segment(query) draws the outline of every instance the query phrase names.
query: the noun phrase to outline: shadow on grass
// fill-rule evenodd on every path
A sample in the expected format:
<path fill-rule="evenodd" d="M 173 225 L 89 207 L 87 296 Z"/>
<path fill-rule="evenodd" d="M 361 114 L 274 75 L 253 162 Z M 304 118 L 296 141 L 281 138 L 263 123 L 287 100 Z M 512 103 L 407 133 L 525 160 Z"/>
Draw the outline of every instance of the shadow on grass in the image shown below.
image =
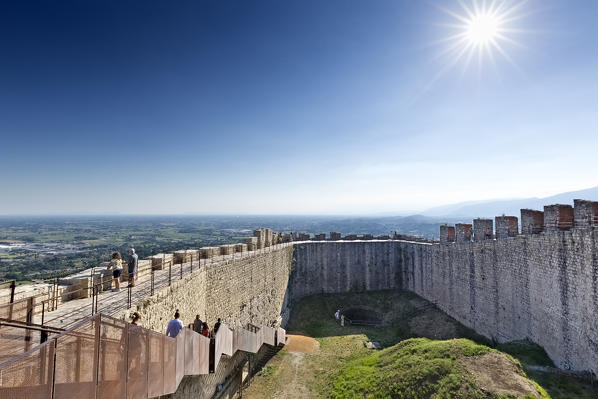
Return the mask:
<path fill-rule="evenodd" d="M 385 348 L 406 339 L 420 337 L 448 339 L 453 338 L 467 338 L 484 345 L 492 345 L 491 341 L 465 327 L 430 304 L 430 303 L 413 293 L 406 291 L 372 291 L 368 292 L 356 292 L 336 294 L 323 294 L 306 297 L 295 303 L 287 329 L 290 333 L 295 332 L 303 333 L 315 338 L 350 335 L 363 334 L 371 341 L 379 341 Z M 355 326 L 347 324 L 343 328 L 335 319 L 334 314 L 336 310 L 352 309 L 361 307 L 384 315 L 383 324 L 378 326 Z M 436 337 L 414 332 L 410 326 L 410 321 L 425 313 L 433 319 L 433 323 L 440 329 L 449 325 L 454 332 L 442 337 Z"/>

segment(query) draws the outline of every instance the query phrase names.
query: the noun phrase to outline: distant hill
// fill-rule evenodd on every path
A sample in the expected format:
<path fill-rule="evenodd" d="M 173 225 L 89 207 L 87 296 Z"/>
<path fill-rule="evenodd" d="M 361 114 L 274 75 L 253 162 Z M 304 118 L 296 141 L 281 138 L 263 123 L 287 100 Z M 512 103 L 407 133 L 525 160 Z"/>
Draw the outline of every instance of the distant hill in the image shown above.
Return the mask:
<path fill-rule="evenodd" d="M 581 190 L 562 193 L 548 197 L 540 198 L 529 198 L 465 202 L 431 208 L 423 212 L 422 215 L 433 217 L 469 218 L 482 217 L 488 217 L 492 218 L 503 214 L 516 216 L 520 216 L 520 209 L 526 208 L 542 210 L 544 205 L 560 203 L 565 204 L 572 204 L 574 199 L 598 200 L 598 187 Z"/>

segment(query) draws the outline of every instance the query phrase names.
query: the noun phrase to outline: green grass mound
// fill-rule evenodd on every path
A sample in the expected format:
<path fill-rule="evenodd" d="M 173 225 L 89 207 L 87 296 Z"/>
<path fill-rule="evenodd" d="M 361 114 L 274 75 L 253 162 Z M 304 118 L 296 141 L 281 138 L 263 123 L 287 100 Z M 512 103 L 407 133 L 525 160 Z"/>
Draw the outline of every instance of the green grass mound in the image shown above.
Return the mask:
<path fill-rule="evenodd" d="M 434 341 L 423 338 L 406 340 L 386 349 L 349 362 L 335 380 L 332 398 L 364 398 L 435 399 L 462 398 L 467 399 L 530 398 L 549 398 L 545 391 L 527 378 L 519 363 L 511 358 L 485 346 L 479 345 L 467 339 L 456 339 L 444 341 Z M 496 386 L 482 386 L 486 380 L 495 382 L 498 378 L 491 373 L 498 373 L 500 378 L 512 381 L 514 377 L 523 381 L 528 390 L 514 393 Z M 496 370 L 495 363 L 481 361 L 478 368 L 475 361 L 494 358 L 508 363 L 508 371 L 500 369 Z M 509 372 L 513 373 L 511 377 L 504 375 Z M 470 372 L 472 368 L 476 369 L 474 375 Z"/>

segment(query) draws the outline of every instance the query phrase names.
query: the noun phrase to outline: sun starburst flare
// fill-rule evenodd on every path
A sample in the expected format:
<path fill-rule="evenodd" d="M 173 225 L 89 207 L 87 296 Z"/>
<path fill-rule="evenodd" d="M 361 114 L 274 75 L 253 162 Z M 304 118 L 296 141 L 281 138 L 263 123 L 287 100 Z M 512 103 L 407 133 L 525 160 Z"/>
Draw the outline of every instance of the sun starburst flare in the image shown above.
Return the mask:
<path fill-rule="evenodd" d="M 454 19 L 453 23 L 443 25 L 451 29 L 451 33 L 441 41 L 446 47 L 440 52 L 439 57 L 448 57 L 447 67 L 451 67 L 460 62 L 464 61 L 466 70 L 473 59 L 477 58 L 479 69 L 486 58 L 496 67 L 495 55 L 498 54 L 516 68 L 517 66 L 507 51 L 507 47 L 523 45 L 514 39 L 514 34 L 522 30 L 514 28 L 514 22 L 523 17 L 522 8 L 526 2 L 525 0 L 513 2 L 506 0 L 479 1 L 471 0 L 468 4 L 463 0 L 457 0 L 460 7 L 458 11 L 440 8 Z"/>

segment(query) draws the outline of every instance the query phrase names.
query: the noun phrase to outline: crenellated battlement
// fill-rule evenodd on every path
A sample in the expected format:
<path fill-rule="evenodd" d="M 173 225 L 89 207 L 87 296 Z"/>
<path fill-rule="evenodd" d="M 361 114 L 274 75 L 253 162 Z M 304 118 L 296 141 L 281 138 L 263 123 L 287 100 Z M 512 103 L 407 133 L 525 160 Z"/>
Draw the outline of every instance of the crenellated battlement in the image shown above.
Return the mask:
<path fill-rule="evenodd" d="M 586 229 L 598 226 L 598 202 L 576 199 L 573 206 L 566 204 L 554 204 L 545 206 L 543 211 L 528 209 L 521 209 L 521 235 L 527 235 L 565 231 L 576 229 Z M 440 225 L 440 242 L 444 244 L 455 242 L 478 242 L 495 239 L 500 240 L 519 236 L 519 226 L 517 216 L 495 216 L 496 230 L 493 229 L 493 219 L 478 218 L 473 220 L 473 224 L 458 223 L 454 226 Z"/>
<path fill-rule="evenodd" d="M 514 216 L 495 216 L 496 229 L 496 233 L 495 235 L 496 239 L 503 239 L 518 236 L 519 232 L 518 218 Z"/>

